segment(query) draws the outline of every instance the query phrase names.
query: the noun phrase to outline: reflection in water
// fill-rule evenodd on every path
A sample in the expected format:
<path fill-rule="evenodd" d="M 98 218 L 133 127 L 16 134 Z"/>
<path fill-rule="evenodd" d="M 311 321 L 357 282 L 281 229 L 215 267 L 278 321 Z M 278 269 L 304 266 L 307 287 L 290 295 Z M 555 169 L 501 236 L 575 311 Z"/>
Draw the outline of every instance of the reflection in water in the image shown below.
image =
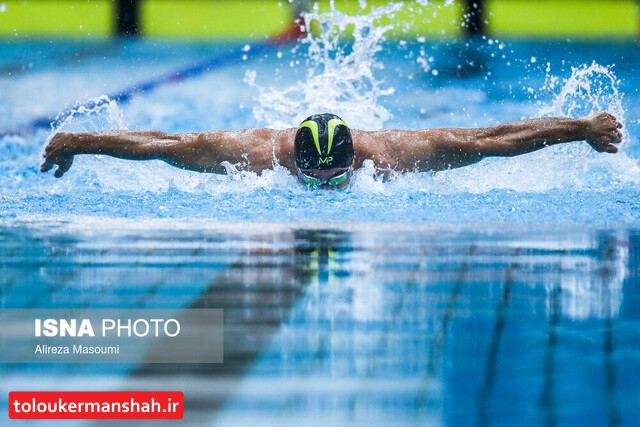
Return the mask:
<path fill-rule="evenodd" d="M 550 310 L 548 330 L 548 336 L 544 359 L 544 384 L 541 391 L 540 398 L 540 404 L 543 412 L 544 420 L 546 426 L 552 426 L 556 425 L 556 412 L 557 410 L 554 397 L 555 385 L 555 377 L 556 367 L 555 360 L 557 349 L 558 333 L 557 331 L 560 320 L 561 312 L 561 292 L 560 287 L 555 287 L 550 294 Z"/>
<path fill-rule="evenodd" d="M 495 385 L 495 381 L 498 368 L 498 358 L 501 340 L 506 320 L 506 316 L 510 299 L 511 289 L 513 285 L 513 271 L 518 268 L 517 263 L 513 262 L 506 271 L 506 276 L 502 296 L 498 304 L 496 311 L 496 319 L 488 354 L 484 379 L 482 386 L 478 391 L 477 398 L 478 414 L 477 423 L 480 426 L 490 425 L 490 419 L 488 399 L 492 394 Z"/>
<path fill-rule="evenodd" d="M 594 318 L 604 319 L 618 316 L 622 301 L 624 280 L 627 276 L 628 250 L 628 238 L 621 232 L 599 235 L 591 247 L 581 249 L 586 253 L 573 256 L 561 256 L 559 270 L 562 293 L 562 311 L 564 315 L 573 319 L 583 319 Z"/>
<path fill-rule="evenodd" d="M 159 222 L 102 228 L 75 224 L 8 225 L 0 228 L 0 301 L 3 308 L 32 307 L 223 308 L 225 313 L 225 363 L 164 365 L 141 362 L 136 366 L 2 366 L 3 392 L 27 381 L 35 387 L 54 381 L 57 387 L 77 388 L 88 375 L 116 389 L 178 389 L 185 392 L 186 423 L 240 424 L 291 425 L 336 423 L 342 425 L 513 424 L 523 420 L 551 425 L 599 420 L 612 426 L 629 422 L 631 402 L 640 395 L 628 386 L 622 373 L 639 369 L 640 357 L 620 358 L 618 354 L 637 354 L 640 344 L 633 330 L 638 328 L 638 291 L 634 285 L 639 234 L 634 231 L 467 231 L 358 226 L 342 229 L 319 229 Z M 153 351 L 161 351 L 172 343 L 159 341 Z"/>

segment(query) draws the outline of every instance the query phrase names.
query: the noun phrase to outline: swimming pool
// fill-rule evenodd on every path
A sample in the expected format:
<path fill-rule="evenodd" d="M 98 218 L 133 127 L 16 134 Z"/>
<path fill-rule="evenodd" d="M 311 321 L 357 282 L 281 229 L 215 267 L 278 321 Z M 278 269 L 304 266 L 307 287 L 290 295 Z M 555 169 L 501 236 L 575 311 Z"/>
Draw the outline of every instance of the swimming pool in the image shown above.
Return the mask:
<path fill-rule="evenodd" d="M 0 45 L 1 88 L 0 234 L 1 308 L 150 308 L 213 307 L 225 309 L 225 363 L 217 365 L 20 365 L 2 364 L 2 406 L 7 407 L 7 392 L 19 389 L 93 390 L 176 389 L 185 391 L 185 423 L 220 425 L 312 425 L 333 422 L 338 425 L 508 425 L 519 424 L 634 425 L 640 390 L 634 377 L 640 372 L 640 297 L 638 293 L 639 123 L 637 43 L 539 43 L 483 39 L 472 42 L 382 41 L 374 31 L 366 31 L 343 51 L 314 43 L 268 46 L 258 42 L 240 46 L 128 40 L 93 43 L 6 42 Z M 98 157 L 79 157 L 62 180 L 38 172 L 43 148 L 52 131 L 46 124 L 56 122 L 56 130 L 155 129 L 172 132 L 260 126 L 293 126 L 313 111 L 332 110 L 357 129 L 474 126 L 549 114 L 579 115 L 595 109 L 609 109 L 623 119 L 626 134 L 618 156 L 597 155 L 581 144 L 553 148 L 514 159 L 489 159 L 466 169 L 395 176 L 384 182 L 369 167 L 359 171 L 347 191 L 309 191 L 281 169 L 260 176 L 238 172 L 217 176 L 180 171 L 159 162 L 133 163 Z"/>

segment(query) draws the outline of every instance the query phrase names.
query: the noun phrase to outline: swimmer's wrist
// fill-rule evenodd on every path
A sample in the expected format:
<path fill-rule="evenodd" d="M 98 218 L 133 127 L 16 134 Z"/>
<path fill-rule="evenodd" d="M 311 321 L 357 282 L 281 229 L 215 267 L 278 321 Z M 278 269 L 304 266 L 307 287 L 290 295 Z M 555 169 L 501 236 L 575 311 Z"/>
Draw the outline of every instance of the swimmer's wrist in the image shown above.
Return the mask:
<path fill-rule="evenodd" d="M 79 133 L 69 132 L 58 132 L 55 136 L 51 141 L 52 145 L 56 146 L 59 151 L 69 155 L 81 154 L 81 150 L 79 148 L 81 144 L 79 144 Z"/>
<path fill-rule="evenodd" d="M 581 117 L 583 118 L 576 119 L 578 123 L 579 128 L 581 131 L 580 133 L 579 140 L 584 140 L 588 139 L 592 129 L 591 122 L 587 117 Z"/>
<path fill-rule="evenodd" d="M 82 154 L 100 154 L 100 144 L 95 143 L 100 141 L 98 134 L 81 132 L 82 133 L 68 133 L 67 140 L 67 149 L 69 153 L 73 155 Z"/>

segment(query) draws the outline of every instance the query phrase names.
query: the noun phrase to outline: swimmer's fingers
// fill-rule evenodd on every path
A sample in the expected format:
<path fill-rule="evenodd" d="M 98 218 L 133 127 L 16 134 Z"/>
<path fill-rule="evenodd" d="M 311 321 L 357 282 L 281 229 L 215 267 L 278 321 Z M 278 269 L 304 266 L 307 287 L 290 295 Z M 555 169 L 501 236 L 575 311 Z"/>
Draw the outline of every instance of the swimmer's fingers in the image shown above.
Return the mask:
<path fill-rule="evenodd" d="M 50 143 L 45 149 L 45 153 L 43 157 L 45 158 L 45 160 L 42 164 L 40 168 L 41 173 L 42 172 L 46 172 L 52 169 L 56 163 L 54 159 L 53 158 L 52 147 Z"/>
<path fill-rule="evenodd" d="M 46 160 L 42 163 L 42 164 L 40 168 L 40 172 L 47 172 L 52 169 L 54 165 L 53 163 Z"/>
<path fill-rule="evenodd" d="M 73 162 L 73 155 L 68 145 L 64 134 L 57 134 L 50 142 L 45 149 L 44 159 L 45 159 L 40 168 L 40 172 L 46 172 L 52 169 L 55 165 L 59 165 L 54 174 L 56 178 L 62 177 L 70 168 Z"/>
<path fill-rule="evenodd" d="M 595 151 L 602 153 L 609 153 L 613 154 L 618 152 L 618 148 L 614 145 L 620 142 L 619 140 L 617 141 L 612 140 L 608 141 L 606 139 L 592 140 L 587 139 L 587 141 Z"/>
<path fill-rule="evenodd" d="M 616 129 L 612 130 L 608 130 L 603 132 L 603 134 L 594 148 L 599 152 L 614 153 L 618 153 L 618 148 L 613 144 L 619 144 L 622 139 L 622 134 L 619 130 Z"/>
<path fill-rule="evenodd" d="M 613 131 L 613 136 L 614 134 L 612 141 L 605 147 L 605 151 L 609 153 L 616 153 L 618 152 L 618 148 L 612 144 L 617 144 L 621 143 L 622 139 L 622 133 L 617 129 Z M 621 123 L 619 127 L 619 128 L 623 128 L 622 127 Z"/>
<path fill-rule="evenodd" d="M 40 172 L 46 172 L 51 170 L 57 163 L 58 167 L 54 173 L 54 177 L 58 178 L 62 177 L 70 168 L 73 162 L 73 156 L 63 157 L 65 158 L 59 158 L 55 160 L 48 158 L 47 159 L 45 155 L 45 160 L 42 164 L 40 168 Z"/>
<path fill-rule="evenodd" d="M 617 153 L 618 149 L 614 144 L 619 144 L 622 140 L 622 133 L 620 130 L 624 126 L 615 117 L 609 113 L 603 112 L 595 112 L 586 117 L 588 121 L 588 136 L 586 140 L 596 152 Z"/>
<path fill-rule="evenodd" d="M 73 155 L 69 158 L 65 159 L 65 161 L 58 164 L 58 167 L 54 173 L 54 177 L 58 178 L 62 177 L 64 173 L 66 173 L 70 168 L 73 162 Z"/>

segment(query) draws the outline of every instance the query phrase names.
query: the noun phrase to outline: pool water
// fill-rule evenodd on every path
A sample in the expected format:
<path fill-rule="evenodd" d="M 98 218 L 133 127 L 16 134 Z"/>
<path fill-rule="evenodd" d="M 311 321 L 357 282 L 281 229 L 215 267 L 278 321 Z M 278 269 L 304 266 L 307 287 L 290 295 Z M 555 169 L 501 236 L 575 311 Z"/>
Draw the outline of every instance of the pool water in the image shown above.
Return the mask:
<path fill-rule="evenodd" d="M 257 42 L 237 45 L 140 40 L 84 42 L 6 40 L 0 44 L 0 149 L 0 308 L 223 308 L 225 312 L 225 363 L 217 365 L 1 365 L 2 405 L 6 409 L 8 391 L 30 389 L 107 390 L 145 389 L 185 391 L 185 424 L 234 425 L 517 425 L 635 425 L 640 394 L 640 296 L 638 292 L 640 191 L 638 44 L 634 43 L 532 42 L 483 39 L 468 41 L 385 40 L 366 17 L 348 21 L 356 30 L 350 44 L 336 43 L 329 35 L 283 46 Z M 466 168 L 435 173 L 398 174 L 384 181 L 366 164 L 345 191 L 310 191 L 279 167 L 260 176 L 233 170 L 223 177 L 178 170 L 160 162 L 135 163 L 96 156 L 77 156 L 72 169 L 60 180 L 38 172 L 44 146 L 55 130 L 88 131 L 121 128 L 176 132 L 268 126 L 294 126 L 314 111 L 333 111 L 355 128 L 473 127 L 544 115 L 578 116 L 602 108 L 616 114 L 626 127 L 618 155 L 596 154 L 584 142 L 554 147 L 513 159 L 488 159 Z M 335 12 L 326 19 L 351 20 Z"/>
<path fill-rule="evenodd" d="M 3 405 L 9 390 L 182 390 L 185 394 L 185 424 L 200 425 L 323 425 L 456 425 L 474 423 L 484 425 L 542 424 L 577 425 L 633 425 L 638 416 L 634 403 L 640 397 L 635 374 L 639 369 L 638 268 L 640 237 L 637 231 L 507 227 L 472 231 L 456 226 L 359 225 L 320 228 L 157 219 L 129 220 L 96 217 L 80 221 L 22 222 L 2 227 L 2 308 L 223 308 L 225 312 L 225 363 L 208 365 L 63 365 L 2 365 Z"/>
<path fill-rule="evenodd" d="M 374 65 L 356 79 L 340 82 L 355 92 L 346 99 L 336 93 L 322 94 L 319 80 L 334 78 L 336 72 L 323 70 L 320 64 L 305 65 L 305 45 L 262 49 L 253 57 L 239 47 L 162 45 L 141 41 L 95 46 L 96 55 L 80 56 L 88 47 L 71 45 L 53 49 L 45 43 L 26 46 L 46 58 L 36 63 L 26 62 L 23 44 L 4 43 L 4 63 L 13 58 L 18 63 L 5 65 L 0 121 L 3 151 L 11 154 L 2 160 L 2 217 L 81 215 L 119 217 L 199 217 L 230 221 L 257 220 L 269 222 L 323 221 L 350 222 L 371 221 L 413 223 L 561 223 L 603 225 L 634 225 L 638 210 L 637 119 L 635 45 L 580 44 L 554 45 L 527 43 L 482 43 L 480 53 L 462 43 L 406 44 L 401 49 L 381 43 Z M 384 183 L 369 166 L 358 172 L 352 186 L 341 193 L 308 191 L 282 169 L 260 175 L 230 171 L 230 176 L 217 176 L 177 170 L 159 161 L 133 164 L 121 160 L 78 156 L 71 171 L 60 181 L 38 171 L 44 145 L 54 130 L 153 129 L 175 132 L 267 126 L 295 126 L 312 111 L 334 110 L 355 128 L 471 127 L 550 114 L 577 116 L 605 108 L 620 116 L 626 131 L 619 155 L 596 154 L 584 143 L 556 147 L 512 159 L 490 158 L 470 167 L 441 172 L 399 175 Z M 174 83 L 172 75 L 214 58 L 224 58 L 220 65 Z M 466 65 L 465 51 L 483 59 L 480 69 Z M 104 95 L 131 95 L 125 103 L 106 99 Z M 134 92 L 150 81 L 159 82 L 152 90 Z M 426 58 L 430 72 L 415 59 Z M 47 126 L 32 126 L 43 118 Z M 317 70 L 309 78 L 306 68 Z M 93 101 L 99 107 L 86 108 Z"/>

